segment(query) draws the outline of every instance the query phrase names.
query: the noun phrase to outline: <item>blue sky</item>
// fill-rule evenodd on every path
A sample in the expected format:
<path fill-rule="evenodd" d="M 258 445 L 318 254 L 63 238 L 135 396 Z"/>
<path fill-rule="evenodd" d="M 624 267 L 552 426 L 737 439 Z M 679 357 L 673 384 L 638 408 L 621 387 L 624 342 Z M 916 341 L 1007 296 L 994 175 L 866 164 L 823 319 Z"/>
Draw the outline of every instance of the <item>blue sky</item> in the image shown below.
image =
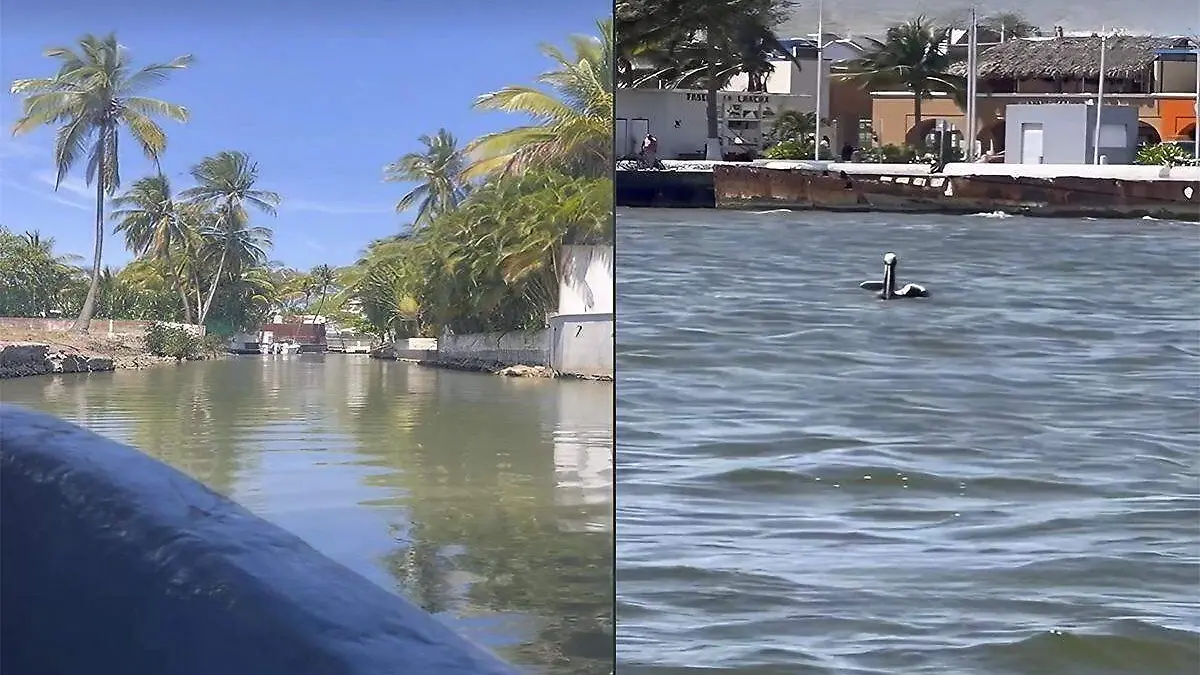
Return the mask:
<path fill-rule="evenodd" d="M 187 106 L 193 116 L 186 126 L 164 121 L 170 142 L 162 166 L 178 191 L 189 184 L 187 169 L 205 155 L 228 149 L 246 151 L 259 164 L 261 188 L 280 192 L 284 200 L 277 217 L 258 216 L 255 223 L 275 229 L 274 258 L 294 267 L 351 263 L 370 240 L 396 232 L 407 220 L 393 208 L 408 186 L 382 182 L 382 166 L 419 147 L 418 136 L 444 126 L 464 142 L 481 134 L 522 124 L 522 117 L 471 110 L 475 97 L 509 84 L 528 84 L 551 64 L 537 49 L 542 41 L 563 45 L 570 34 L 596 34 L 595 21 L 611 15 L 611 0 L 437 0 L 433 2 L 362 0 L 268 2 L 261 0 L 162 3 L 138 0 L 109 3 L 60 0 L 5 3 L 0 30 L 0 72 L 5 86 L 0 111 L 0 223 L 17 232 L 33 228 L 56 238 L 60 252 L 91 255 L 94 191 L 83 184 L 81 164 L 55 193 L 51 129 L 11 138 L 11 126 L 20 114 L 20 99 L 6 93 L 13 78 L 51 76 L 54 63 L 41 54 L 48 46 L 73 45 L 81 34 L 116 32 L 138 66 L 191 52 L 196 62 L 147 94 Z M 123 187 L 151 171 L 151 165 L 128 140 L 121 151 Z M 108 227 L 104 264 L 123 264 L 132 258 Z"/>

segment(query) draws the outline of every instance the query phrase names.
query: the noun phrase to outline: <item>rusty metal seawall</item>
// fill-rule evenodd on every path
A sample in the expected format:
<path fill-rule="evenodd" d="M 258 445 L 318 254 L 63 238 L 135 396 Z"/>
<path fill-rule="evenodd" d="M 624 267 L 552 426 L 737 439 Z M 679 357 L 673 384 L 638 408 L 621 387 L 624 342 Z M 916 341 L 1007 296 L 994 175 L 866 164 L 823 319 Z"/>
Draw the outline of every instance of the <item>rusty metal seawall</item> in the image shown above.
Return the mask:
<path fill-rule="evenodd" d="M 718 208 L 769 208 L 926 213 L 971 213 L 1000 210 L 1036 216 L 1080 217 L 1150 217 L 1200 221 L 1200 181 L 1137 181 L 1068 177 L 1050 179 L 1002 176 L 907 176 L 853 175 L 828 171 L 775 169 L 753 166 L 713 166 L 716 201 Z"/>

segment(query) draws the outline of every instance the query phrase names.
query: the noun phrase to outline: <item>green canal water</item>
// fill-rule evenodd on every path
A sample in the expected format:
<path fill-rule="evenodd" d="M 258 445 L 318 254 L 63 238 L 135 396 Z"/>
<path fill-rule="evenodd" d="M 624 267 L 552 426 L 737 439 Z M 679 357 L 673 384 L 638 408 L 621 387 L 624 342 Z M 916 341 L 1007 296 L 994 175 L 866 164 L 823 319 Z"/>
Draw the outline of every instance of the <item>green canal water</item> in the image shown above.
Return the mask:
<path fill-rule="evenodd" d="M 553 675 L 607 675 L 613 670 L 613 518 L 611 457 L 613 402 L 612 383 L 516 379 L 439 370 L 342 354 L 234 358 L 135 371 L 27 378 L 3 382 L 3 401 L 47 411 L 139 448 L 190 475 L 304 539 L 325 554 L 425 608 L 457 630 L 531 672 Z"/>

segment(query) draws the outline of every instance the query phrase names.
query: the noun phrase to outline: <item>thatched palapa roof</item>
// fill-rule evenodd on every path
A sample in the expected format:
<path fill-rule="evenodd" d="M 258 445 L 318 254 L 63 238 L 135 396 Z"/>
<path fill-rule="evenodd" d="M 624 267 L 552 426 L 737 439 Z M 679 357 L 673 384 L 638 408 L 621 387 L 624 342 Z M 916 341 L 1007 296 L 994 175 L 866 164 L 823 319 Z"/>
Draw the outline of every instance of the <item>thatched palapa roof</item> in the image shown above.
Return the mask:
<path fill-rule="evenodd" d="M 1101 37 L 1096 36 L 1082 37 L 1023 38 L 1004 42 L 981 52 L 978 58 L 978 77 L 982 80 L 1009 79 L 1019 80 L 1040 78 L 1049 79 L 1098 79 L 1100 74 Z M 1184 48 L 1191 47 L 1190 41 L 1185 38 L 1122 35 L 1107 37 L 1105 53 L 1105 78 L 1132 78 L 1142 74 L 1154 63 L 1157 49 Z M 958 62 L 949 67 L 950 75 L 967 76 L 966 62 Z"/>

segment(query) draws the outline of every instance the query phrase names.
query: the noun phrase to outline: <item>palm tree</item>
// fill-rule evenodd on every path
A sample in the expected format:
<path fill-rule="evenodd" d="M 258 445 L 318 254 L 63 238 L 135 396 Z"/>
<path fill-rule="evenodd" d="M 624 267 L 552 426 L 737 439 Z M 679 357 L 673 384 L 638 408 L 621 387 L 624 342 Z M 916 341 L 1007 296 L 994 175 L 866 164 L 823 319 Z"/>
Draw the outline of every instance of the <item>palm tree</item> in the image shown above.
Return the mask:
<path fill-rule="evenodd" d="M 569 55 L 554 46 L 543 44 L 540 51 L 555 63 L 556 68 L 541 75 L 536 80 L 550 91 L 528 86 L 510 86 L 477 98 L 475 109 L 521 113 L 533 118 L 533 124 L 482 136 L 466 148 L 475 159 L 464 171 L 464 177 L 473 178 L 542 166 L 565 168 L 572 173 L 595 176 L 607 175 L 611 171 L 613 148 L 613 28 L 611 20 L 597 23 L 601 36 L 573 36 L 570 40 L 573 54 Z"/>
<path fill-rule="evenodd" d="M 178 275 L 185 280 L 188 288 L 189 304 L 194 302 L 197 323 L 204 323 L 198 318 L 203 304 L 203 293 L 202 280 L 205 276 L 204 270 L 210 261 L 206 258 L 210 236 L 216 229 L 215 223 L 216 219 L 214 211 L 205 205 L 189 202 L 177 201 L 175 205 L 180 228 L 180 236 L 176 242 L 172 259 L 176 261 Z"/>
<path fill-rule="evenodd" d="M 51 48 L 43 54 L 59 61 L 59 70 L 53 77 L 14 80 L 11 93 L 24 96 L 22 116 L 13 127 L 13 135 L 24 134 L 36 128 L 60 123 L 55 146 L 56 188 L 84 153 L 88 154 L 85 176 L 88 184 L 96 185 L 95 241 L 90 287 L 72 330 L 86 333 L 95 309 L 96 296 L 99 290 L 104 229 L 104 199 L 120 187 L 118 143 L 120 129 L 125 126 L 148 158 L 157 163 L 167 144 L 166 134 L 153 118 L 160 115 L 182 123 L 188 120 L 188 111 L 180 106 L 136 94 L 165 79 L 169 71 L 187 67 L 193 59 L 189 54 L 163 64 L 153 64 L 132 72 L 126 50 L 112 33 L 102 38 L 89 34 L 79 39 L 78 52 L 69 47 Z"/>
<path fill-rule="evenodd" d="M 185 322 L 192 323 L 191 306 L 171 257 L 172 251 L 185 236 L 183 221 L 172 196 L 169 180 L 162 173 L 139 179 L 123 194 L 112 200 L 113 209 L 112 217 L 119 221 L 114 232 L 124 232 L 127 248 L 140 257 L 161 263 L 182 302 Z"/>
<path fill-rule="evenodd" d="M 224 151 L 203 159 L 190 172 L 197 185 L 183 192 L 181 196 L 195 203 L 214 209 L 216 234 L 223 243 L 208 295 L 200 311 L 199 323 L 203 324 L 207 316 L 230 253 L 238 241 L 248 241 L 246 233 L 260 228 L 248 228 L 248 215 L 244 206 L 249 203 L 269 215 L 274 215 L 282 199 L 278 194 L 254 188 L 258 178 L 258 167 L 244 152 Z"/>
<path fill-rule="evenodd" d="M 857 82 L 864 88 L 883 89 L 891 87 L 903 87 L 914 94 L 914 128 L 920 128 L 922 121 L 922 102 L 935 93 L 945 93 L 961 99 L 965 90 L 963 79 L 946 73 L 953 60 L 947 49 L 950 36 L 950 28 L 935 25 L 921 16 L 888 29 L 885 39 L 876 50 L 843 66 L 837 78 Z M 918 146 L 924 147 L 924 134 L 918 140 Z"/>
<path fill-rule="evenodd" d="M 1040 28 L 1026 19 L 1024 15 L 1018 12 L 998 12 L 982 19 L 979 23 L 979 27 L 997 34 L 1003 40 L 1032 37 L 1041 35 Z"/>
<path fill-rule="evenodd" d="M 1010 11 L 1001 11 L 977 18 L 977 28 L 984 34 L 991 34 L 991 39 L 1007 40 L 1040 36 L 1041 28 L 1029 21 L 1022 12 Z M 936 18 L 935 22 L 957 29 L 967 30 L 970 23 L 970 8 L 959 8 L 941 14 Z"/>
<path fill-rule="evenodd" d="M 327 295 L 329 290 L 333 285 L 336 279 L 334 271 L 328 264 L 322 264 L 313 269 L 311 275 L 319 290 L 320 295 L 320 299 L 314 315 L 320 316 Z"/>
<path fill-rule="evenodd" d="M 458 149 L 455 137 L 445 129 L 439 129 L 434 136 L 423 135 L 418 139 L 425 147 L 425 151 L 408 153 L 395 162 L 385 167 L 385 182 L 415 182 L 419 184 L 400 199 L 396 206 L 396 212 L 404 212 L 420 202 L 414 224 L 422 227 L 438 214 L 454 208 L 462 201 L 466 192 L 462 177 L 464 158 L 462 151 Z"/>
<path fill-rule="evenodd" d="M 77 264 L 81 258 L 73 255 L 59 255 L 54 250 L 56 242 L 53 237 L 44 237 L 36 229 L 18 236 L 0 225 L 0 315 L 17 316 L 50 316 L 60 310 L 64 310 L 83 274 Z"/>

